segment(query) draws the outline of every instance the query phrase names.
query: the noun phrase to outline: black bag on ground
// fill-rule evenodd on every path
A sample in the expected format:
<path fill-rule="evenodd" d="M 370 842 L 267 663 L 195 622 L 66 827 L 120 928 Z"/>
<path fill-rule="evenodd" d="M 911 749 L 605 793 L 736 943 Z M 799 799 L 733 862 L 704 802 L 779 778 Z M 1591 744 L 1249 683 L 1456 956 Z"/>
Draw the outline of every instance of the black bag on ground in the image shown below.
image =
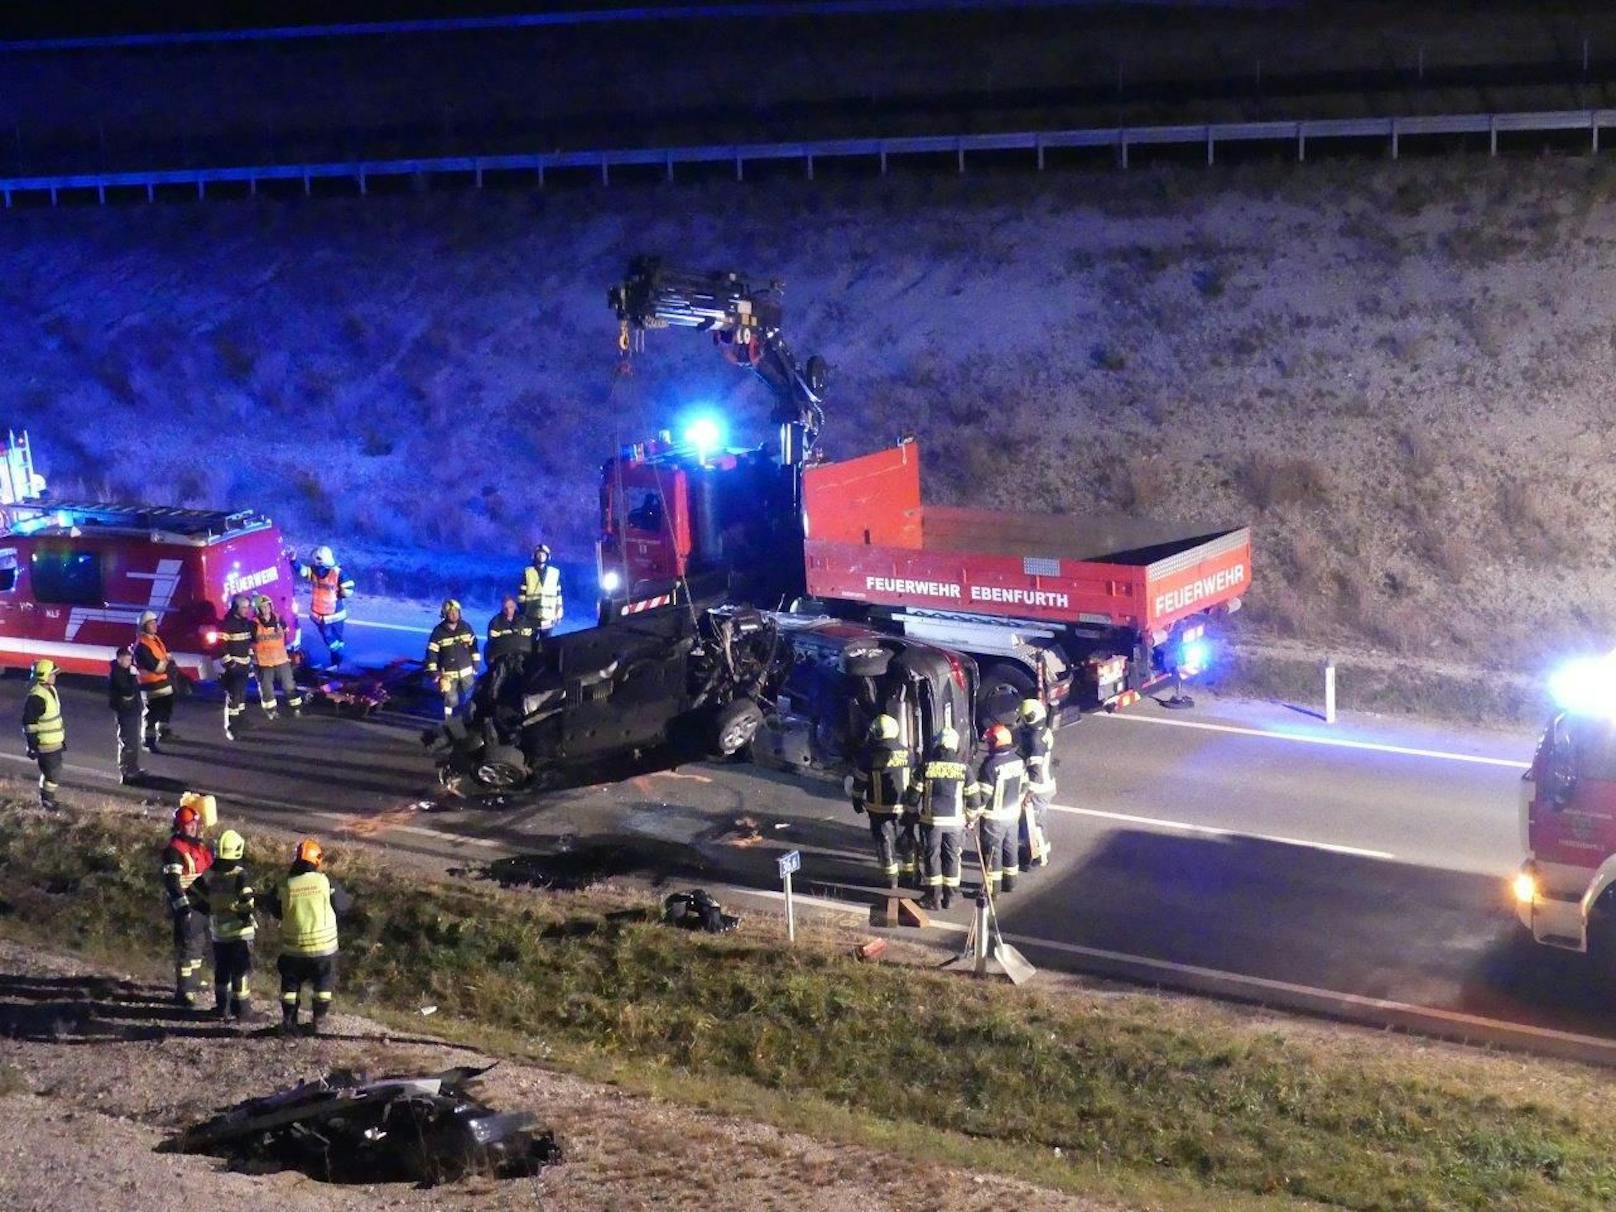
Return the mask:
<path fill-rule="evenodd" d="M 738 916 L 724 913 L 720 905 L 705 890 L 695 889 L 672 894 L 665 898 L 663 920 L 667 924 L 690 930 L 702 930 L 709 933 L 723 933 L 736 929 L 739 921 Z"/>

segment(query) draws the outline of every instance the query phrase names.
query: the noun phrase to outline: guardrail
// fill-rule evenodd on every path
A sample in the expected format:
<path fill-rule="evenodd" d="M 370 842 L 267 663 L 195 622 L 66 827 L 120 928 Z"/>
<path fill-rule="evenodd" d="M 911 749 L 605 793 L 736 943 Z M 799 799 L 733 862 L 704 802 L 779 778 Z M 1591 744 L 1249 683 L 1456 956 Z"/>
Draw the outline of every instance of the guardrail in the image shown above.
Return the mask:
<path fill-rule="evenodd" d="M 813 180 L 816 160 L 873 159 L 884 176 L 893 158 L 922 155 L 952 157 L 958 173 L 966 172 L 968 154 L 1025 152 L 1036 169 L 1044 170 L 1048 152 L 1064 149 L 1110 149 L 1119 167 L 1128 168 L 1132 147 L 1204 146 L 1206 164 L 1213 165 L 1219 144 L 1294 143 L 1297 161 L 1304 161 L 1309 142 L 1350 139 L 1386 141 L 1391 158 L 1398 158 L 1403 138 L 1450 135 L 1488 136 L 1489 155 L 1498 155 L 1500 133 L 1587 131 L 1589 152 L 1599 152 L 1601 129 L 1616 126 L 1616 109 L 1581 110 L 1103 128 L 1009 133 L 860 138 L 799 142 L 561 151 L 499 155 L 380 159 L 314 163 L 78 173 L 0 178 L 0 195 L 9 209 L 17 196 L 47 194 L 55 206 L 64 192 L 93 191 L 104 205 L 110 190 L 144 191 L 150 201 L 158 188 L 184 187 L 205 199 L 208 185 L 244 185 L 254 195 L 260 183 L 298 181 L 307 195 L 316 180 L 351 179 L 362 196 L 374 178 L 462 175 L 480 189 L 487 173 L 528 172 L 542 189 L 547 171 L 586 170 L 609 186 L 613 169 L 657 167 L 667 181 L 674 181 L 678 165 L 732 165 L 736 181 L 744 180 L 748 163 L 801 161 L 807 178 Z"/>

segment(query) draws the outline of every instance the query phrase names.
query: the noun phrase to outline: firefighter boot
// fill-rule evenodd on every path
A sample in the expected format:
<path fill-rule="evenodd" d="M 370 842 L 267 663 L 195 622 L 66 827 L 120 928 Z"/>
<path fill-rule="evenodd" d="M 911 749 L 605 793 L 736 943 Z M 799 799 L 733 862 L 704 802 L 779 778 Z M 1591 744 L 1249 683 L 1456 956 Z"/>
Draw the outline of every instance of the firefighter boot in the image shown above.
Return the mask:
<path fill-rule="evenodd" d="M 1009 869 L 1006 869 L 1003 874 L 999 890 L 1002 893 L 1006 894 L 1010 893 L 1014 890 L 1016 878 L 1016 873 Z"/>
<path fill-rule="evenodd" d="M 924 895 L 918 903 L 921 908 L 928 911 L 935 911 L 940 908 L 939 897 L 939 892 L 937 888 L 928 887 Z"/>
<path fill-rule="evenodd" d="M 946 910 L 950 908 L 953 897 L 953 889 L 945 885 L 942 889 L 940 903 L 941 909 Z"/>

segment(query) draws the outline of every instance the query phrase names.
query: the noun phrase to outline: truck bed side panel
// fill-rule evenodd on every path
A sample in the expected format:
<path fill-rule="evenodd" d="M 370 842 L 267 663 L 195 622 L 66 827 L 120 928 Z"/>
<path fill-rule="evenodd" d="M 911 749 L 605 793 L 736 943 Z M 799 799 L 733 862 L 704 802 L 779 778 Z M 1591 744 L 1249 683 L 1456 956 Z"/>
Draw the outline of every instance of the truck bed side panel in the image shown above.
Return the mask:
<path fill-rule="evenodd" d="M 1243 596 L 1250 581 L 1251 542 L 1249 529 L 1243 528 L 1150 564 L 1147 570 L 1148 623 L 1153 629 L 1164 630 L 1180 619 Z"/>
<path fill-rule="evenodd" d="M 843 542 L 917 547 L 921 545 L 920 465 L 918 447 L 911 442 L 853 459 L 811 467 L 804 472 L 804 501 L 807 537 Z"/>

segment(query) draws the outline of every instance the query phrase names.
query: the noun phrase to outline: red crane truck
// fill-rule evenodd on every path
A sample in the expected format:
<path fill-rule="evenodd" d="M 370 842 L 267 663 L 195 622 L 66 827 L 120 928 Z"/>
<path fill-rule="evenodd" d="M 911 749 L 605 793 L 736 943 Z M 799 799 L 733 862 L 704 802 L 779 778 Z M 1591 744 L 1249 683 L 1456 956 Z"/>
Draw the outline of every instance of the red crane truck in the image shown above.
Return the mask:
<path fill-rule="evenodd" d="M 714 422 L 699 417 L 676 442 L 670 434 L 629 446 L 602 465 L 602 536 L 598 549 L 602 618 L 722 595 L 767 609 L 790 605 L 860 622 L 967 654 L 982 667 L 978 708 L 983 717 L 1003 718 L 1026 696 L 1038 694 L 1056 711 L 1119 707 L 1160 686 L 1176 685 L 1205 669 L 1211 654 L 1210 626 L 1238 608 L 1251 576 L 1251 538 L 1247 528 L 1178 527 L 1123 517 L 1087 518 L 930 506 L 921 501 L 919 445 L 911 440 L 857 458 L 829 462 L 817 448 L 827 368 L 818 357 L 799 364 L 782 337 L 779 286 L 755 292 L 738 273 L 684 273 L 640 257 L 608 298 L 618 317 L 624 356 L 640 348 L 648 328 L 685 327 L 710 332 L 726 358 L 757 373 L 775 393 L 779 443 L 750 449 L 723 449 Z"/>

